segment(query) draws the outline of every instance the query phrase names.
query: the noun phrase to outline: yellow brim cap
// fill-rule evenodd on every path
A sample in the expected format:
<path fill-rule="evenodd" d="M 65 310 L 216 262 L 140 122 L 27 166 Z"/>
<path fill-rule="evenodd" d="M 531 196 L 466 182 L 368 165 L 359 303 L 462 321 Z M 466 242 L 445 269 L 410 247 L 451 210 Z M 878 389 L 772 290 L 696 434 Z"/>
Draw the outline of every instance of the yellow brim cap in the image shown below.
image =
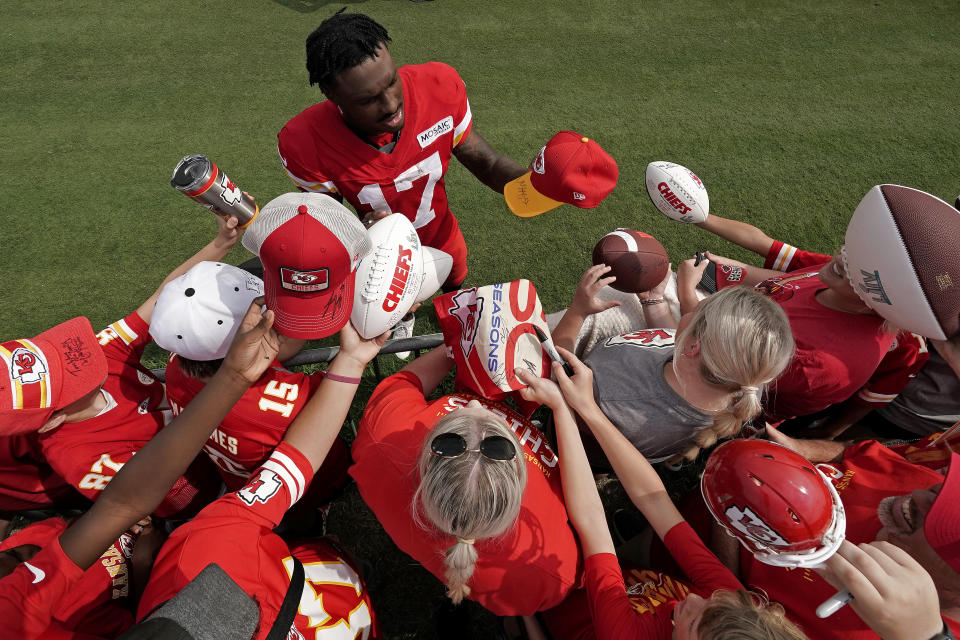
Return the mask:
<path fill-rule="evenodd" d="M 504 198 L 511 211 L 519 217 L 532 217 L 553 209 L 563 204 L 563 203 L 543 195 L 533 187 L 530 180 L 531 172 L 527 173 L 507 183 L 504 187 Z"/>

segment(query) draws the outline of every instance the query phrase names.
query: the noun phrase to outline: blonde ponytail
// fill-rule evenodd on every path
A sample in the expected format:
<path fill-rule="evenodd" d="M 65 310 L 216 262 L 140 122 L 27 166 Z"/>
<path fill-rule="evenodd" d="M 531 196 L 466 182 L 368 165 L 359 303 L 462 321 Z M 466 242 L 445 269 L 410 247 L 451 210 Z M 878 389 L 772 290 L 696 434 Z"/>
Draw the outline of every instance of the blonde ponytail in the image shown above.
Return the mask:
<path fill-rule="evenodd" d="M 419 458 L 420 483 L 413 499 L 413 515 L 415 523 L 427 530 L 438 530 L 457 539 L 444 553 L 445 579 L 450 600 L 456 604 L 472 593 L 468 583 L 474 572 L 478 553 L 473 542 L 501 535 L 512 527 L 519 514 L 528 472 L 517 441 L 517 457 L 512 461 L 490 460 L 474 450 L 453 458 L 438 457 L 432 454 L 429 443 L 440 433 L 455 433 L 462 436 L 471 450 L 478 449 L 481 438 L 492 435 L 500 435 L 516 442 L 516 437 L 504 421 L 493 414 L 479 418 L 473 415 L 459 416 L 454 412 L 440 420 L 428 434 Z"/>
<path fill-rule="evenodd" d="M 732 404 L 714 416 L 713 424 L 695 434 L 693 444 L 681 454 L 686 459 L 694 459 L 701 449 L 713 445 L 717 440 L 735 435 L 762 410 L 761 393 L 789 364 L 794 352 L 794 342 L 787 317 L 779 305 L 753 289 L 742 287 L 729 287 L 706 299 L 699 305 L 692 321 L 677 337 L 675 349 L 679 352 L 688 341 L 697 340 L 700 346 L 701 375 L 706 383 L 729 389 L 732 396 Z"/>

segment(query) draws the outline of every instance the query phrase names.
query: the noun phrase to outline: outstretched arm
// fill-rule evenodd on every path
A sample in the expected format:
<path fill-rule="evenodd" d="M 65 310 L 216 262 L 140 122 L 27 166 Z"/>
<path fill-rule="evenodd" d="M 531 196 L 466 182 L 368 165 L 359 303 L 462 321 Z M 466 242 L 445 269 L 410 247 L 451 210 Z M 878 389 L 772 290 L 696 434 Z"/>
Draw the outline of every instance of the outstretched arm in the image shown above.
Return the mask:
<path fill-rule="evenodd" d="M 276 356 L 279 349 L 279 338 L 272 329 L 273 314 L 270 310 L 260 316 L 261 298 L 252 304 L 245 317 L 222 366 L 200 393 L 171 423 L 161 430 L 128 461 L 107 486 L 93 506 L 60 536 L 61 548 L 77 566 L 86 571 L 122 533 L 153 511 L 196 456 L 214 428 L 225 416 L 250 385 L 259 378 Z"/>
<path fill-rule="evenodd" d="M 200 262 L 207 261 L 218 261 L 224 258 L 237 242 L 242 235 L 242 231 L 237 230 L 238 219 L 234 217 L 226 220 L 216 215 L 218 232 L 214 239 L 169 274 L 160 284 L 155 292 L 137 308 L 138 315 L 149 325 L 152 313 L 161 290 L 169 282 L 184 274 L 191 268 Z"/>
<path fill-rule="evenodd" d="M 285 433 L 283 440 L 301 452 L 315 469 L 319 468 L 340 431 L 358 387 L 358 383 L 330 378 L 330 373 L 337 378 L 360 379 L 368 362 L 373 359 L 389 336 L 389 332 L 368 340 L 362 339 L 349 321 L 340 332 L 340 350 L 327 369 L 327 376 L 323 378 L 317 391 L 292 422 Z"/>
<path fill-rule="evenodd" d="M 561 370 L 553 370 L 568 405 L 577 412 L 588 426 L 602 448 L 627 493 L 661 539 L 677 524 L 684 520 L 675 506 L 659 476 L 647 460 L 606 417 L 596 403 L 593 394 L 593 374 L 573 353 L 560 349 L 561 354 L 574 369 L 574 377 L 569 377 Z"/>
<path fill-rule="evenodd" d="M 574 418 L 559 389 L 553 381 L 535 376 L 525 369 L 517 368 L 514 373 L 527 387 L 520 391 L 525 400 L 538 402 L 549 406 L 553 412 L 554 421 L 559 447 L 560 470 L 565 504 L 568 516 L 578 534 L 585 558 L 600 553 L 615 553 L 614 544 L 606 522 L 604 510 Z M 562 366 L 558 363 L 552 363 L 556 375 L 563 375 Z"/>
<path fill-rule="evenodd" d="M 407 365 L 401 371 L 413 372 L 419 379 L 425 397 L 429 397 L 454 365 L 454 360 L 447 357 L 447 349 L 446 345 L 440 345 Z"/>
<path fill-rule="evenodd" d="M 482 138 L 474 126 L 466 138 L 452 151 L 458 160 L 480 181 L 498 193 L 503 193 L 504 185 L 508 182 L 526 173 L 527 169 L 512 159 L 494 150 L 486 140 Z"/>
<path fill-rule="evenodd" d="M 772 246 L 774 241 L 761 230 L 753 225 L 736 220 L 724 218 L 711 213 L 703 223 L 696 223 L 697 226 L 716 235 L 753 252 L 765 257 Z"/>
<path fill-rule="evenodd" d="M 818 439 L 797 439 L 790 437 L 768 424 L 766 428 L 766 434 L 768 439 L 784 446 L 794 451 L 813 463 L 828 462 L 840 460 L 845 449 L 850 443 L 832 440 Z"/>
<path fill-rule="evenodd" d="M 608 265 L 600 264 L 589 268 L 581 278 L 571 304 L 551 334 L 554 344 L 573 351 L 577 336 L 585 320 L 588 316 L 616 306 L 620 306 L 620 302 L 612 300 L 606 301 L 600 300 L 597 296 L 600 290 L 616 280 L 615 276 L 603 277 L 612 270 Z"/>

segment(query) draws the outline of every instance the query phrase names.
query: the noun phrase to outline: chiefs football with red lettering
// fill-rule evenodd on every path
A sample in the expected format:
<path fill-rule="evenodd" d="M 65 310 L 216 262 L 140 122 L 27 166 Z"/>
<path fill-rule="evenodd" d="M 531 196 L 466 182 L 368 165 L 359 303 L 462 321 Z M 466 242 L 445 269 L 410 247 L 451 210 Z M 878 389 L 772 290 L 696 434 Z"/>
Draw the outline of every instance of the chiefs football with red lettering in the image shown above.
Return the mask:
<path fill-rule="evenodd" d="M 651 235 L 631 229 L 618 229 L 602 237 L 593 249 L 593 264 L 607 264 L 613 269 L 608 275 L 616 276 L 616 281 L 609 285 L 622 292 L 633 293 L 648 291 L 663 281 L 669 269 L 669 259 L 663 246 Z"/>
<path fill-rule="evenodd" d="M 648 163 L 645 174 L 645 181 L 648 194 L 653 204 L 660 212 L 674 220 L 686 223 L 701 223 L 707 219 L 709 210 L 709 200 L 706 189 L 698 176 L 684 166 L 674 163 L 662 161 Z"/>
<path fill-rule="evenodd" d="M 373 249 L 361 262 L 357 270 L 353 309 L 351 313 L 351 322 L 361 336 L 367 339 L 377 336 L 394 326 L 412 307 L 420 290 L 423 277 L 423 262 L 422 249 L 418 235 L 412 224 L 403 214 L 395 213 L 378 221 L 367 230 Z"/>

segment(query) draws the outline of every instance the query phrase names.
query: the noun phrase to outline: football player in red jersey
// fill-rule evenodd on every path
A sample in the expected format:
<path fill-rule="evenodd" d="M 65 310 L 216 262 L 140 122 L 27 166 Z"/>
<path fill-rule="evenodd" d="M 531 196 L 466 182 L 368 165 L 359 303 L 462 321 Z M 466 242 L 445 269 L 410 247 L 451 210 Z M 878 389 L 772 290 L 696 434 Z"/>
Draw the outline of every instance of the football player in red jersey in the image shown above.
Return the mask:
<path fill-rule="evenodd" d="M 504 184 L 525 173 L 526 168 L 494 150 L 475 129 L 464 83 L 454 69 L 440 62 L 396 67 L 387 46 L 390 41 L 386 29 L 364 14 L 339 12 L 323 22 L 306 40 L 307 66 L 311 85 L 317 84 L 327 100 L 311 106 L 290 120 L 278 134 L 278 150 L 286 172 L 300 190 L 324 193 L 348 202 L 365 219 L 400 211 L 414 223 L 423 244 L 443 250 L 454 258 L 453 266 L 443 290 L 456 291 L 467 275 L 466 244 L 448 204 L 443 181 L 452 155 L 493 191 L 503 193 Z M 412 314 L 395 329 L 393 338 L 412 335 Z"/>

